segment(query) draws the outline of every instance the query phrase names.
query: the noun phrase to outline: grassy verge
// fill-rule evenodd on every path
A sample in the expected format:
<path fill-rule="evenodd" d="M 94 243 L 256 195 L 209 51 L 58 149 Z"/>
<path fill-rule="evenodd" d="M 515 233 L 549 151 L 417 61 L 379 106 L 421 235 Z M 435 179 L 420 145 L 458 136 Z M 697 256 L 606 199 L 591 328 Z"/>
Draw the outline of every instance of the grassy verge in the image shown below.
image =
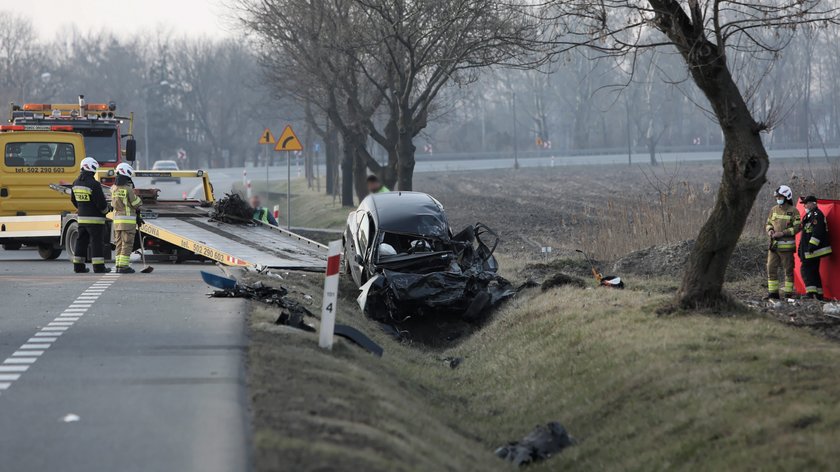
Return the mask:
<path fill-rule="evenodd" d="M 485 328 L 456 346 L 440 351 L 397 343 L 380 332 L 374 324 L 362 317 L 354 303 L 355 289 L 343 279 L 338 321 L 363 329 L 385 348 L 385 356 L 379 360 L 340 340 L 332 354 L 317 349 L 317 336 L 272 325 L 276 314 L 255 303 L 251 319 L 251 347 L 249 351 L 249 383 L 253 400 L 257 470 L 508 470 L 507 466 L 493 456 L 494 447 L 523 436 L 537 424 L 559 419 L 580 442 L 557 457 L 528 470 L 831 470 L 838 462 L 840 374 L 840 345 L 757 315 L 741 314 L 730 317 L 657 317 L 651 313 L 668 296 L 657 290 L 610 291 L 594 289 L 557 288 L 547 291 L 529 290 L 497 312 Z M 296 297 L 311 295 L 311 310 L 320 306 L 320 277 L 289 274 L 284 283 Z M 459 356 L 466 360 L 455 370 L 443 366 L 442 357 Z"/>

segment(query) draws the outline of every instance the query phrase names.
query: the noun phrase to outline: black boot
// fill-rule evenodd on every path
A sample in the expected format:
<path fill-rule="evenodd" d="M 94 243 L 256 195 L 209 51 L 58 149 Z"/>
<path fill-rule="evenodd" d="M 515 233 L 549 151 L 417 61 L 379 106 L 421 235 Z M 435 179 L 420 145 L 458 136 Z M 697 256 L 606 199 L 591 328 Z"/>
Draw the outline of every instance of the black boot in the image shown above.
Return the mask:
<path fill-rule="evenodd" d="M 133 268 L 129 267 L 119 267 L 114 271 L 117 273 L 132 274 L 136 272 Z"/>
<path fill-rule="evenodd" d="M 93 264 L 93 269 L 94 273 L 110 273 L 111 269 L 107 267 L 103 264 L 95 264 L 94 266 Z"/>
<path fill-rule="evenodd" d="M 780 299 L 779 293 L 777 292 L 773 293 L 769 293 L 767 297 L 767 299 Z"/>
<path fill-rule="evenodd" d="M 91 270 L 83 263 L 74 263 L 74 272 L 77 273 L 87 273 Z"/>

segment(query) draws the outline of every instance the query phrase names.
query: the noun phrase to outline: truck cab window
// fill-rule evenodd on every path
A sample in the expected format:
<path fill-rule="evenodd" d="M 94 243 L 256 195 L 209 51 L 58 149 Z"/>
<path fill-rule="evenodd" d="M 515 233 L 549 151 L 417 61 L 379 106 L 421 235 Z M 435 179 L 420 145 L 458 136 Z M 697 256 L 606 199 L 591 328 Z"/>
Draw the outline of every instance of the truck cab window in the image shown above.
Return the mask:
<path fill-rule="evenodd" d="M 67 143 L 48 143 L 40 142 L 36 143 L 24 142 L 7 143 L 5 147 L 4 158 L 4 164 L 8 167 L 69 167 L 75 164 L 75 154 L 74 145 Z"/>

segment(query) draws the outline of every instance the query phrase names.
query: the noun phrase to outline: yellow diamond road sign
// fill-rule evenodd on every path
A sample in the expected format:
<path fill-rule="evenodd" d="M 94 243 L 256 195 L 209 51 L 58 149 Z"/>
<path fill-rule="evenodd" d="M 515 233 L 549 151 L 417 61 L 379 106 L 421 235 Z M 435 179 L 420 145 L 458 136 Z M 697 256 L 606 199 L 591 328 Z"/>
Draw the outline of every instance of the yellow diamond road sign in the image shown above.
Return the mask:
<path fill-rule="evenodd" d="M 276 142 L 275 151 L 302 151 L 303 147 L 302 144 L 292 129 L 291 126 L 287 125 L 279 137 Z"/>
<path fill-rule="evenodd" d="M 273 144 L 276 142 L 274 137 L 269 128 L 266 128 L 261 135 L 259 140 L 259 144 Z"/>

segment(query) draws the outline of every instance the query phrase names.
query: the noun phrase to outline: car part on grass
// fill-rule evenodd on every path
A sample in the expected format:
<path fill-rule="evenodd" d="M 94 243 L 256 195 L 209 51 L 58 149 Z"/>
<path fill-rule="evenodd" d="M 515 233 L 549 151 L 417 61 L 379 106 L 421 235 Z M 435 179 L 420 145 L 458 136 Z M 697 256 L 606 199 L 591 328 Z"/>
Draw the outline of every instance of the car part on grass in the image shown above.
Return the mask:
<path fill-rule="evenodd" d="M 585 281 L 579 277 L 559 272 L 545 279 L 541 285 L 541 290 L 546 291 L 554 287 L 567 286 L 567 285 L 580 288 L 586 288 L 587 285 Z"/>
<path fill-rule="evenodd" d="M 455 369 L 460 366 L 460 364 L 464 361 L 464 357 L 455 357 L 449 356 L 442 359 L 443 364 L 451 369 Z"/>
<path fill-rule="evenodd" d="M 599 286 L 602 286 L 610 288 L 624 289 L 625 287 L 624 283 L 619 276 L 608 275 L 606 276 L 601 273 L 587 253 L 579 249 L 575 251 L 581 253 L 590 265 L 592 274 Z"/>
<path fill-rule="evenodd" d="M 362 332 L 357 329 L 347 325 L 339 324 L 334 325 L 334 335 L 340 336 L 353 342 L 378 357 L 382 357 L 384 351 L 382 347 L 377 344 Z"/>
<path fill-rule="evenodd" d="M 255 225 L 253 218 L 254 211 L 246 201 L 241 198 L 239 194 L 234 193 L 232 194 L 227 194 L 213 204 L 213 208 L 210 214 L 210 221 L 218 221 L 231 224 L 246 225 Z"/>
<path fill-rule="evenodd" d="M 223 290 L 233 290 L 236 286 L 236 280 L 230 278 L 224 277 L 209 273 L 205 271 L 200 271 L 200 273 L 204 282 L 213 287 Z"/>
<path fill-rule="evenodd" d="M 559 422 L 551 422 L 546 425 L 539 425 L 531 432 L 519 441 L 509 443 L 499 448 L 494 452 L 497 456 L 518 466 L 526 465 L 547 459 L 566 448 L 575 444 L 574 440 Z"/>

